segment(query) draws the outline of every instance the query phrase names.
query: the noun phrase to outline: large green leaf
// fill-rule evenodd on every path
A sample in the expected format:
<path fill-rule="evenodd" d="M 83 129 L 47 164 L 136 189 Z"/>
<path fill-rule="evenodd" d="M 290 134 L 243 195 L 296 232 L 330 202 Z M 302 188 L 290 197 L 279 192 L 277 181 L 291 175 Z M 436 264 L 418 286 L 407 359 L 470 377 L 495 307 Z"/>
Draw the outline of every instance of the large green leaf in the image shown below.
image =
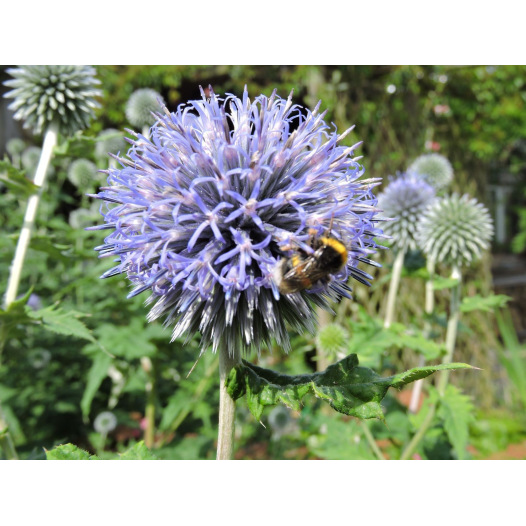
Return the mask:
<path fill-rule="evenodd" d="M 51 450 L 46 450 L 46 460 L 98 460 L 98 457 L 94 455 L 90 455 L 87 451 L 83 450 L 72 444 L 68 443 L 63 445 L 58 446 Z"/>
<path fill-rule="evenodd" d="M 117 457 L 117 460 L 159 460 L 145 445 L 144 441 L 140 441 L 125 452 L 121 454 Z"/>
<path fill-rule="evenodd" d="M 256 419 L 260 420 L 265 406 L 274 405 L 280 402 L 296 410 L 301 409 L 301 400 L 308 392 L 325 401 L 336 410 L 342 413 L 363 419 L 374 418 L 384 419 L 380 403 L 390 387 L 400 388 L 407 384 L 430 375 L 438 370 L 472 368 L 468 365 L 456 363 L 416 368 L 390 377 L 382 377 L 371 369 L 359 366 L 357 356 L 353 354 L 328 367 L 325 371 L 309 374 L 291 376 L 262 368 L 245 361 L 233 369 L 227 379 L 226 384 L 229 393 L 235 401 L 246 394 L 248 407 Z"/>
<path fill-rule="evenodd" d="M 63 445 L 58 446 L 51 450 L 46 450 L 46 456 L 47 460 L 100 460 L 100 458 L 85 451 L 72 444 L 68 443 Z M 143 441 L 136 444 L 123 453 L 118 453 L 112 458 L 108 458 L 111 460 L 159 460 L 145 445 Z"/>
<path fill-rule="evenodd" d="M 463 394 L 454 386 L 448 385 L 444 394 L 440 399 L 440 404 L 438 410 L 438 416 L 444 423 L 444 427 L 450 441 L 459 459 L 466 459 L 466 448 L 469 436 L 469 425 L 474 419 L 474 408 L 471 400 L 468 396 Z"/>
<path fill-rule="evenodd" d="M 4 337 L 7 337 L 8 331 L 9 328 L 14 325 L 25 324 L 31 324 L 35 323 L 29 314 L 32 310 L 27 305 L 28 300 L 32 292 L 31 288 L 20 298 L 10 303 L 8 307 L 4 310 L 0 307 L 0 322 L 4 328 L 3 333 Z"/>
<path fill-rule="evenodd" d="M 100 386 L 107 375 L 112 359 L 110 355 L 97 349 L 92 365 L 88 373 L 86 385 L 80 404 L 83 416 L 87 417 L 89 414 L 92 402 Z"/>
<path fill-rule="evenodd" d="M 20 197 L 28 197 L 38 191 L 38 187 L 31 181 L 25 177 L 25 172 L 16 168 L 6 159 L 0 161 L 0 182 L 6 185 L 9 191 Z"/>
<path fill-rule="evenodd" d="M 87 340 L 93 343 L 98 344 L 96 340 L 89 329 L 78 318 L 85 315 L 76 311 L 64 311 L 59 307 L 54 305 L 49 307 L 35 311 L 28 311 L 28 315 L 32 318 L 41 322 L 43 328 L 52 332 L 68 336 L 71 336 Z"/>

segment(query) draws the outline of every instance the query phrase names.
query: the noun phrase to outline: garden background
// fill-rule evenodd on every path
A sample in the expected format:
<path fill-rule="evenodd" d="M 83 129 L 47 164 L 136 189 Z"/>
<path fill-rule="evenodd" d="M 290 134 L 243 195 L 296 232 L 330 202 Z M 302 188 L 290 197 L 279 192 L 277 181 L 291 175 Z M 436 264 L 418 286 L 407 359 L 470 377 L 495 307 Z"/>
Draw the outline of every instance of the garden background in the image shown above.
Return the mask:
<path fill-rule="evenodd" d="M 207 352 L 187 379 L 200 351 L 198 341 L 169 343 L 169 332 L 158 323 L 148 325 L 142 296 L 127 301 L 128 284 L 120 277 L 99 281 L 111 263 L 98 259 L 94 247 L 101 244 L 105 233 L 84 231 L 85 226 L 101 223 L 97 205 L 86 195 L 104 184 L 104 176 L 95 170 L 108 168 L 108 138 L 119 141 L 125 128 L 133 128 L 126 116 L 127 101 L 138 88 L 156 89 L 172 112 L 178 104 L 200 97 L 199 87 L 211 84 L 216 92 L 240 95 L 247 84 L 250 96 L 276 91 L 284 98 L 294 89 L 294 102 L 311 108 L 321 99 L 326 118 L 341 130 L 357 125 L 346 144 L 364 141 L 360 149 L 367 176 L 384 178 L 403 171 L 422 153 L 438 152 L 448 158 L 455 170 L 451 191 L 468 193 L 487 205 L 496 224 L 492 250 L 464 272 L 463 295 L 481 300 L 463 311 L 454 358 L 482 369 L 452 373 L 450 399 L 412 458 L 526 458 L 526 349 L 525 345 L 526 265 L 526 127 L 524 66 L 101 66 L 96 68 L 103 96 L 88 129 L 78 136 L 63 137 L 56 148 L 25 265 L 20 290 L 37 310 L 54 306 L 51 323 L 15 324 L 3 350 L 0 371 L 0 397 L 5 418 L 20 458 L 45 458 L 45 451 L 69 442 L 107 459 L 143 440 L 156 457 L 175 459 L 214 459 L 217 428 L 218 382 L 217 359 Z M 353 300 L 338 307 L 336 319 L 322 318 L 322 329 L 315 335 L 293 335 L 293 352 L 286 356 L 280 348 L 264 349 L 249 360 L 291 374 L 309 373 L 349 352 L 356 352 L 362 362 L 385 374 L 418 365 L 423 356 L 431 363 L 440 357 L 427 344 L 422 329 L 426 322 L 433 326 L 432 341 L 443 341 L 450 291 L 447 283 L 436 284 L 437 314 L 431 319 L 424 314 L 425 263 L 418 252 L 407 253 L 397 302 L 395 331 L 413 339 L 396 338 L 382 326 L 393 260 L 392 252 L 381 253 L 382 269 L 373 269 L 374 281 L 370 289 L 355 283 Z M 413 386 L 389 394 L 383 403 L 387 421 L 362 423 L 338 413 L 329 413 L 314 397 L 298 412 L 279 406 L 264 413 L 261 426 L 241 403 L 237 411 L 236 458 L 337 459 L 398 458 L 424 415 L 430 379 L 425 382 L 422 409 L 412 413 L 407 408 Z M 6 99 L 2 99 L 0 118 L 0 157 L 8 156 L 1 170 L 1 283 L 6 283 L 24 212 L 28 188 L 13 184 L 12 166 L 31 178 L 38 160 L 41 137 L 35 137 L 14 121 Z M 510 296 L 509 304 L 491 300 L 493 294 Z M 3 93 L 9 91 L 2 83 L 11 76 L 3 68 L 0 74 Z M 111 351 L 112 357 L 101 351 L 100 344 Z M 94 426 L 98 414 L 107 417 Z M 117 130 L 104 138 L 105 129 Z"/>

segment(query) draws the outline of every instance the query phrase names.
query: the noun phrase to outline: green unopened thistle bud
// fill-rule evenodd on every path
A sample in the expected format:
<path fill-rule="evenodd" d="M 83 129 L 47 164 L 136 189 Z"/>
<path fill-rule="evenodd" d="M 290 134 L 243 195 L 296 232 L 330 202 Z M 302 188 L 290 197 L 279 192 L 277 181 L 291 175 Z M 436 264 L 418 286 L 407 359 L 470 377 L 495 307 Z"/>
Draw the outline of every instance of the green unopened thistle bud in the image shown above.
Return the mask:
<path fill-rule="evenodd" d="M 77 159 L 71 163 L 67 175 L 69 181 L 81 190 L 92 190 L 96 186 L 97 172 L 97 168 L 95 164 L 88 160 L 84 159 Z"/>
<path fill-rule="evenodd" d="M 329 324 L 321 329 L 318 333 L 316 340 L 317 346 L 324 352 L 331 354 L 335 354 L 344 350 L 345 349 L 348 336 L 345 330 L 339 324 Z"/>
<path fill-rule="evenodd" d="M 446 188 L 451 182 L 453 178 L 453 169 L 451 164 L 447 158 L 442 155 L 435 153 L 425 154 L 417 157 L 409 167 L 407 171 L 421 176 L 432 186 L 438 191 Z"/>
<path fill-rule="evenodd" d="M 6 150 L 11 157 L 12 158 L 20 156 L 26 148 L 26 143 L 22 139 L 18 138 L 13 138 L 6 142 Z"/>
<path fill-rule="evenodd" d="M 164 101 L 160 94 L 152 89 L 146 88 L 135 91 L 130 97 L 127 103 L 125 112 L 128 120 L 134 127 L 142 128 L 153 125 L 156 119 L 152 114 L 152 112 L 158 112 Z"/>

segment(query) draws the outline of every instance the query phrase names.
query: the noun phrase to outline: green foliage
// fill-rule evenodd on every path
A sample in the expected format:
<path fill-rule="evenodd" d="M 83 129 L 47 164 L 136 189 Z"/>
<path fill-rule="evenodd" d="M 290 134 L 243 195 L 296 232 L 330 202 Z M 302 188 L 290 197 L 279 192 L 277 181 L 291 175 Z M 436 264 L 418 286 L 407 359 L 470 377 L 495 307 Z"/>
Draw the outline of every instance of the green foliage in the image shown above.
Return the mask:
<path fill-rule="evenodd" d="M 46 460 L 100 460 L 96 455 L 90 455 L 87 451 L 83 450 L 72 444 L 67 444 L 58 446 L 52 450 L 48 451 L 46 449 Z"/>
<path fill-rule="evenodd" d="M 29 291 L 0 313 L 1 332 L 0 397 L 4 416 L 21 458 L 42 458 L 45 447 L 50 455 L 97 458 L 70 445 L 55 447 L 70 442 L 97 453 L 98 458 L 147 457 L 141 445 L 146 385 L 153 379 L 156 415 L 155 456 L 164 459 L 210 459 L 215 457 L 218 395 L 217 357 L 207 351 L 186 379 L 200 352 L 199 340 L 169 342 L 171 330 L 145 323 L 144 297 L 127 300 L 128 284 L 119 276 L 101 282 L 98 277 L 112 265 L 108 260 L 98 260 L 93 247 L 102 244 L 106 233 L 83 230 L 100 221 L 99 204 L 86 197 L 87 189 L 73 186 L 66 173 L 76 159 L 88 159 L 103 171 L 110 164 L 98 133 L 107 128 L 118 130 L 112 138 L 118 139 L 128 125 L 124 109 L 130 94 L 141 87 L 159 90 L 171 111 L 186 100 L 199 97 L 198 86 L 212 83 L 217 93 L 240 93 L 246 83 L 251 96 L 276 89 L 284 97 L 294 88 L 294 102 L 312 106 L 322 99 L 322 108 L 330 110 L 326 118 L 341 130 L 357 123 L 357 128 L 342 141 L 349 146 L 361 139 L 366 173 L 384 177 L 406 168 L 423 150 L 429 135 L 455 167 L 454 191 L 484 193 L 489 179 L 509 171 L 520 186 L 525 164 L 516 138 L 526 135 L 524 67 L 508 66 L 192 66 L 104 66 L 97 69 L 104 91 L 103 108 L 86 133 L 59 137 L 24 267 L 20 291 Z M 417 453 L 423 458 L 470 458 L 484 458 L 526 440 L 526 425 L 522 417 L 526 403 L 526 369 L 523 344 L 518 341 L 503 297 L 487 295 L 490 285 L 483 265 L 471 271 L 462 285 L 471 296 L 463 300 L 463 324 L 457 351 L 485 369 L 470 386 L 461 373 L 452 377 L 470 394 L 493 385 L 490 401 L 501 411 L 480 410 L 480 396 L 474 396 L 473 422 L 466 416 L 470 401 L 460 390 L 448 393 Z M 287 377 L 313 376 L 317 345 L 336 357 L 341 353 L 358 355 L 361 366 L 374 368 L 379 373 L 370 390 L 383 388 L 382 380 L 397 370 L 411 369 L 421 358 L 432 364 L 444 354 L 445 303 L 456 280 L 434 277 L 438 311 L 426 320 L 422 312 L 422 281 L 429 278 L 421 253 L 406 254 L 396 322 L 384 330 L 381 318 L 390 257 L 387 252 L 383 271 L 376 271 L 372 289 L 354 285 L 354 302 L 340 307 L 332 327 L 314 336 L 291 334 L 293 352 L 286 356 L 278 349 L 261 349 L 258 365 L 279 370 Z M 264 375 L 259 380 L 263 390 L 250 401 L 267 427 L 261 426 L 244 404 L 237 404 L 236 445 L 240 458 L 376 458 L 363 432 L 363 422 L 326 408 L 331 401 L 345 408 L 344 394 L 356 387 L 307 386 L 307 393 L 316 393 L 304 407 L 290 396 L 290 386 L 277 385 Z M 24 173 L 19 152 L 9 150 L 11 158 L 0 161 L 0 278 L 5 285 L 23 218 L 25 200 L 38 189 L 30 181 L 40 149 L 36 143 L 27 147 L 25 158 L 34 157 Z M 389 458 L 397 458 L 415 433 L 435 397 L 428 381 L 424 382 L 425 406 L 413 416 L 390 389 L 381 402 L 386 421 L 367 420 L 371 432 Z M 263 394 L 269 401 L 282 399 L 302 412 L 290 411 L 294 430 L 277 437 L 265 418 Z M 91 417 L 109 409 L 118 416 L 119 428 L 104 439 L 93 431 Z M 524 250 L 526 216 L 519 187 L 509 224 L 519 223 L 514 249 Z M 492 325 L 486 310 L 495 310 L 502 343 L 491 340 Z M 34 312 L 27 304 L 31 292 L 38 294 L 44 307 Z M 496 351 L 501 367 L 488 367 L 482 360 Z M 148 376 L 140 363 L 145 356 L 153 362 L 153 376 Z M 436 105 L 449 106 L 448 112 L 435 113 Z M 490 384 L 479 382 L 484 373 L 492 378 Z M 391 84 L 397 87 L 393 95 L 384 89 Z M 424 327 L 424 321 L 431 323 L 431 337 Z"/>
<path fill-rule="evenodd" d="M 92 455 L 72 444 L 66 444 L 58 446 L 50 451 L 46 451 L 46 460 L 102 460 L 96 455 Z M 106 459 L 117 460 L 159 460 L 145 445 L 142 440 L 121 454 L 118 454 Z"/>
<path fill-rule="evenodd" d="M 526 360 L 525 356 L 526 346 L 520 344 L 508 309 L 504 309 L 496 312 L 496 316 L 499 330 L 503 341 L 503 346 L 498 346 L 499 359 L 501 363 L 505 368 L 509 378 L 515 388 L 512 394 L 514 401 L 519 403 L 522 407 L 522 410 L 526 409 Z"/>
<path fill-rule="evenodd" d="M 2 183 L 6 186 L 8 190 L 18 197 L 22 198 L 26 198 L 38 191 L 38 187 L 25 177 L 25 172 L 16 168 L 10 163 L 8 159 L 4 159 L 3 161 L 0 161 L 0 183 Z"/>
<path fill-rule="evenodd" d="M 444 394 L 440 399 L 440 402 L 437 415 L 443 421 L 445 430 L 459 460 L 467 458 L 466 452 L 469 436 L 469 426 L 474 420 L 474 408 L 472 403 L 470 397 L 462 394 L 457 388 L 452 385 L 448 385 Z"/>
<path fill-rule="evenodd" d="M 231 371 L 226 383 L 229 394 L 236 400 L 246 394 L 248 407 L 256 419 L 260 420 L 265 406 L 274 405 L 281 402 L 295 410 L 300 410 L 302 398 L 310 392 L 327 403 L 338 412 L 363 419 L 376 418 L 385 419 L 380 404 L 389 387 L 400 388 L 407 384 L 428 376 L 439 370 L 470 369 L 469 365 L 456 363 L 416 368 L 390 377 L 382 377 L 370 369 L 358 366 L 358 357 L 353 354 L 326 368 L 324 372 L 302 375 L 290 376 L 256 366 L 245 361 Z"/>
<path fill-rule="evenodd" d="M 493 294 L 486 297 L 482 297 L 479 295 L 464 297 L 460 306 L 461 312 L 470 312 L 474 310 L 480 310 L 490 312 L 505 306 L 511 299 L 509 296 L 503 295 L 495 295 Z"/>

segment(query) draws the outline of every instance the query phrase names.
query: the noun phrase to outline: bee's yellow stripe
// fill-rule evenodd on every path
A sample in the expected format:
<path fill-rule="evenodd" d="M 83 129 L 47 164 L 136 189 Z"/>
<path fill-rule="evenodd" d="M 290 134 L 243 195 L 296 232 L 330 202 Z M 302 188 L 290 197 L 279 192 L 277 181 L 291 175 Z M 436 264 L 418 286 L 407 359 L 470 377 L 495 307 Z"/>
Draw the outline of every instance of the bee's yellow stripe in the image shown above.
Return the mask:
<path fill-rule="evenodd" d="M 347 263 L 348 253 L 347 248 L 344 244 L 337 240 L 333 238 L 325 237 L 321 237 L 320 239 L 323 244 L 330 247 L 334 250 L 341 255 L 343 264 Z"/>

